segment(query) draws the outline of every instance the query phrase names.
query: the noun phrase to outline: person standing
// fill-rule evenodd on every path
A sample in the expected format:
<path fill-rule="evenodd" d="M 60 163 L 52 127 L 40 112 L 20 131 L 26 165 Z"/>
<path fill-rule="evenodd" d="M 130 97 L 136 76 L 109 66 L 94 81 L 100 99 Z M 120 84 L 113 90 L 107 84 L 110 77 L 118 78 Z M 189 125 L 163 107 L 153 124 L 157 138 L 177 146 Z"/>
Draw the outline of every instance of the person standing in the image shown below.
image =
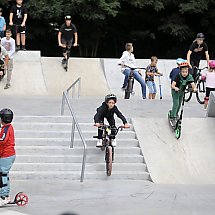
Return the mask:
<path fill-rule="evenodd" d="M 205 37 L 203 33 L 198 33 L 196 37 L 196 38 L 191 45 L 187 54 L 187 61 L 189 65 L 191 68 L 195 66 L 195 67 L 199 67 L 200 62 L 202 58 L 202 56 L 204 53 L 207 61 L 208 67 L 209 65 L 209 60 L 208 47 L 206 43 L 207 42 L 204 42 Z M 192 73 L 194 80 L 195 81 L 197 74 L 197 69 L 195 68 L 193 68 Z"/>
<path fill-rule="evenodd" d="M 0 9 L 0 38 L 3 38 L 4 37 L 4 33 L 6 29 L 6 24 L 5 19 L 2 15 L 3 10 L 2 9 L 1 7 Z"/>
<path fill-rule="evenodd" d="M 26 45 L 25 47 L 26 41 L 26 29 L 27 13 L 27 9 L 23 4 L 23 0 L 16 0 L 16 5 L 15 5 L 11 8 L 9 20 L 9 25 L 12 26 L 13 26 L 13 34 L 16 35 L 16 51 L 18 51 L 21 49 L 25 51 L 26 49 Z"/>
<path fill-rule="evenodd" d="M 1 43 L 2 46 L 7 50 L 9 58 L 7 73 L 7 82 L 4 88 L 4 89 L 8 89 L 10 87 L 10 83 L 12 74 L 13 66 L 13 56 L 15 52 L 15 40 L 11 37 L 12 35 L 12 33 L 10 29 L 6 30 L 6 37 L 2 38 Z"/>

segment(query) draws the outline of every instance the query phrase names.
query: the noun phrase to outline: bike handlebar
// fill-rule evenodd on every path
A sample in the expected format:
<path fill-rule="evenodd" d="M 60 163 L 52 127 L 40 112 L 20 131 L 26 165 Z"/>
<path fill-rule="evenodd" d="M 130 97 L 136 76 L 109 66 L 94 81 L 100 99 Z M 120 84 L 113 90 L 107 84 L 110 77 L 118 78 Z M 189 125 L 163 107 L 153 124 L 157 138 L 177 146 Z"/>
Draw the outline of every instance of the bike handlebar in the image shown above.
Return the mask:
<path fill-rule="evenodd" d="M 198 67 L 194 66 L 192 67 L 200 71 L 207 69 L 209 68 L 207 67 L 200 68 Z"/>
<path fill-rule="evenodd" d="M 146 68 L 142 67 L 131 67 L 127 65 L 118 64 L 119 66 L 123 66 L 131 69 L 131 70 L 140 69 L 146 70 Z"/>

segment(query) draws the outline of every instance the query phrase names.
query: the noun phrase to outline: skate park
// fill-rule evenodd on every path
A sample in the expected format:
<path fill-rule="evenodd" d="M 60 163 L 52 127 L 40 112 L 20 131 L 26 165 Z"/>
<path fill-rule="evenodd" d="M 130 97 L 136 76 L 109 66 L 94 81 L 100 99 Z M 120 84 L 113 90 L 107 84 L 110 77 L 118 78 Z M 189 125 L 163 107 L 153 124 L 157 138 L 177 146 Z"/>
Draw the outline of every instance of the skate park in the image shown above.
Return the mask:
<path fill-rule="evenodd" d="M 12 87 L 7 91 L 3 90 L 4 80 L 0 83 L 1 105 L 10 108 L 15 112 L 15 118 L 13 124 L 15 129 L 17 158 L 10 175 L 12 194 L 22 191 L 29 195 L 29 204 L 21 209 L 15 206 L 1 208 L 1 214 L 59 214 L 65 212 L 73 212 L 81 215 L 90 214 L 160 214 L 213 214 L 215 194 L 215 159 L 214 128 L 215 124 L 214 115 L 215 104 L 213 95 L 207 111 L 197 102 L 194 95 L 190 102 L 185 104 L 184 117 L 182 124 L 182 137 L 177 141 L 167 122 L 167 113 L 171 106 L 170 82 L 168 76 L 172 68 L 176 67 L 175 60 L 159 60 L 158 65 L 159 70 L 165 75 L 161 78 L 163 99 L 159 100 L 159 92 L 155 101 L 141 100 L 140 85 L 135 81 L 135 95 L 129 100 L 124 100 L 121 85 L 124 78 L 117 64 L 117 59 L 81 58 L 71 58 L 69 62 L 69 69 L 67 74 L 61 66 L 61 58 L 42 57 L 39 51 L 21 51 L 15 54 L 14 69 Z M 119 100 L 117 105 L 128 119 L 132 128 L 121 131 L 117 137 L 116 159 L 113 165 L 113 174 L 108 178 L 105 173 L 104 153 L 95 148 L 96 141 L 91 137 L 97 132 L 93 125 L 93 118 L 96 109 L 104 99 L 104 96 L 110 92 L 116 94 Z M 74 99 L 70 92 L 70 100 L 87 145 L 86 169 L 83 182 L 80 182 L 83 148 L 80 138 L 76 129 L 74 148 L 70 148 L 71 128 L 72 119 L 67 106 L 65 106 L 65 114 L 61 117 L 61 106 L 62 94 L 79 76 L 81 79 L 80 92 L 80 98 L 78 98 L 78 84 L 75 88 Z M 150 63 L 150 59 L 137 59 L 137 65 L 146 67 Z"/>

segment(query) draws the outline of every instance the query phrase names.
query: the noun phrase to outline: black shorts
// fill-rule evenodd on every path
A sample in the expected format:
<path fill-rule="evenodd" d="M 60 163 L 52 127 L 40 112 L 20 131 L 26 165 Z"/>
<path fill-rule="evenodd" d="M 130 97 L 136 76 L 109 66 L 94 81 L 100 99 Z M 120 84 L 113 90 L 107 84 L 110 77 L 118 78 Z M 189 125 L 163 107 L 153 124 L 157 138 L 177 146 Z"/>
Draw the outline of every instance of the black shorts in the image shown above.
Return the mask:
<path fill-rule="evenodd" d="M 70 40 L 62 38 L 61 43 L 65 45 L 66 45 L 66 46 L 69 50 L 71 48 L 73 43 L 73 39 L 70 39 Z"/>
<path fill-rule="evenodd" d="M 209 97 L 210 96 L 210 92 L 215 91 L 215 88 L 212 88 L 206 87 L 206 97 Z"/>
<path fill-rule="evenodd" d="M 25 34 L 26 32 L 26 26 L 23 26 L 23 27 L 19 25 L 14 25 L 13 27 L 13 31 L 15 34 L 20 33 L 21 34 Z"/>

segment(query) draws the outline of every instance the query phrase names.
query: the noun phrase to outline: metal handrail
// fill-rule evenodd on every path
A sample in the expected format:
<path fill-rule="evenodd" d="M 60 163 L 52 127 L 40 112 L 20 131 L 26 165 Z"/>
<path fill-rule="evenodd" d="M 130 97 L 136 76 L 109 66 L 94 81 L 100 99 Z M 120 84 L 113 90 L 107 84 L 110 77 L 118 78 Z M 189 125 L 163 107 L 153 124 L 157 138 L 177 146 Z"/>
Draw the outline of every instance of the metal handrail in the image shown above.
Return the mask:
<path fill-rule="evenodd" d="M 71 137 L 70 148 L 74 148 L 74 144 L 75 128 L 76 127 L 80 137 L 83 144 L 84 150 L 83 155 L 82 166 L 81 173 L 81 177 L 80 181 L 83 182 L 84 178 L 85 169 L 86 163 L 86 151 L 87 147 L 86 142 L 81 131 L 81 129 L 78 122 L 71 104 L 69 100 L 68 94 L 71 89 L 78 83 L 79 83 L 79 90 L 78 94 L 80 97 L 80 78 L 78 78 L 64 93 L 63 91 L 62 102 L 61 111 L 61 115 L 65 114 L 64 113 L 65 106 L 65 102 L 66 102 L 69 108 L 70 114 L 71 112 L 72 120 L 72 126 Z"/>

